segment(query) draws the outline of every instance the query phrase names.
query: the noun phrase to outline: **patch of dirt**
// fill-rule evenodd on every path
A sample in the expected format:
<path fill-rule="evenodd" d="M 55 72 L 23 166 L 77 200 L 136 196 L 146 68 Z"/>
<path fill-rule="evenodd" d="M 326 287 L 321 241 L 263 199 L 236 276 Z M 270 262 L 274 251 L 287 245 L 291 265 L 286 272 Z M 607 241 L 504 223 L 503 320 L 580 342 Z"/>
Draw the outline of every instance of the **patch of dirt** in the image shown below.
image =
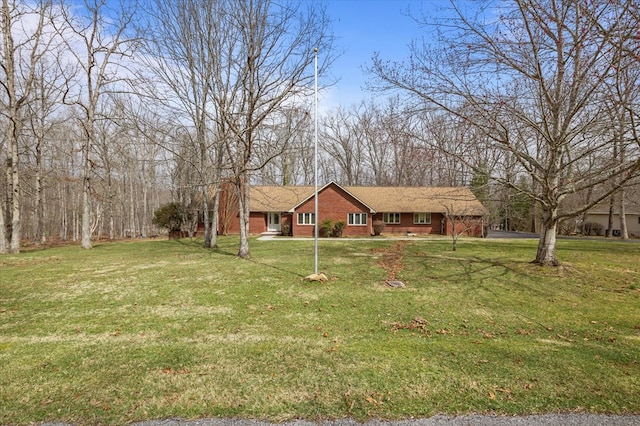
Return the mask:
<path fill-rule="evenodd" d="M 417 331 L 429 335 L 431 334 L 430 325 L 429 321 L 421 317 L 417 317 L 412 319 L 410 323 L 396 322 L 391 324 L 391 331 L 395 332 L 399 330 L 406 330 Z"/>
<path fill-rule="evenodd" d="M 404 249 L 406 245 L 406 241 L 399 241 L 390 248 L 380 249 L 373 249 L 372 252 L 383 255 L 378 264 L 387 272 L 387 281 L 398 280 L 398 274 L 402 271 L 404 267 L 403 263 Z"/>

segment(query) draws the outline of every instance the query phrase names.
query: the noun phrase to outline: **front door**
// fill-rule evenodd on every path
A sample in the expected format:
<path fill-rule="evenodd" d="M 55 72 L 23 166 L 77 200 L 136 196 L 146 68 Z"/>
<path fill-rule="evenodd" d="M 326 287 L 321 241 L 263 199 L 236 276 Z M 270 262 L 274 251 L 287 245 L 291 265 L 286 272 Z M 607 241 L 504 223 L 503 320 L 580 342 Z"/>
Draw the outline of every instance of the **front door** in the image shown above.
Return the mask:
<path fill-rule="evenodd" d="M 266 215 L 268 216 L 267 225 L 267 230 L 270 232 L 281 232 L 281 213 L 279 212 L 270 212 Z"/>

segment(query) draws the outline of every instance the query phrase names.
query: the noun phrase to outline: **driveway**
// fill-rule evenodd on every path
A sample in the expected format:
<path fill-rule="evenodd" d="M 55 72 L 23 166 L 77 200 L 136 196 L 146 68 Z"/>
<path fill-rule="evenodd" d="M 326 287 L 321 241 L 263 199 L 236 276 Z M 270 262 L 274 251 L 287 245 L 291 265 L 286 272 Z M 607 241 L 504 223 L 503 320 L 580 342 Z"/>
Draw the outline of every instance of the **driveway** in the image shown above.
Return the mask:
<path fill-rule="evenodd" d="M 489 230 L 487 233 L 487 238 L 513 239 L 539 239 L 539 234 L 534 233 L 514 231 L 494 230 Z"/>
<path fill-rule="evenodd" d="M 527 232 L 496 230 L 489 230 L 487 234 L 487 238 L 506 239 L 539 239 L 539 234 Z M 558 235 L 556 239 L 571 240 L 573 239 L 578 240 L 586 240 L 606 242 L 640 243 L 640 239 L 637 238 L 624 240 L 616 237 L 609 238 L 594 236 L 574 236 Z"/>

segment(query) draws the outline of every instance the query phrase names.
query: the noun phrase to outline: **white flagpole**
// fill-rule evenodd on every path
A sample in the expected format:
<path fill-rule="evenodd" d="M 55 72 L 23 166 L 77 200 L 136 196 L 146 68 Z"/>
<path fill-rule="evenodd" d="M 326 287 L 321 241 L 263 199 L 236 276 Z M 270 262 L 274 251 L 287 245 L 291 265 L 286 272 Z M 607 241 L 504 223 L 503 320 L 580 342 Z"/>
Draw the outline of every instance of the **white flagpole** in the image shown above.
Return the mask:
<path fill-rule="evenodd" d="M 314 258 L 314 273 L 318 276 L 318 244 L 319 228 L 318 205 L 318 49 L 314 48 L 314 98 L 315 109 L 314 118 L 314 175 L 315 185 L 314 200 Z"/>

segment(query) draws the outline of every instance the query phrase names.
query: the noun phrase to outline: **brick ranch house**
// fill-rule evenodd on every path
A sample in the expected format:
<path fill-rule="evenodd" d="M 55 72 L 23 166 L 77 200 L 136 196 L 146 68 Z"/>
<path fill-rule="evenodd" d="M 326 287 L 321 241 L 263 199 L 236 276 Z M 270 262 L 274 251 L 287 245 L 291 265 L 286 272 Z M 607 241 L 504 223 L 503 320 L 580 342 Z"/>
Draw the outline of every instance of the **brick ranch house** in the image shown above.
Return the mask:
<path fill-rule="evenodd" d="M 486 210 L 469 189 L 462 187 L 379 187 L 341 186 L 333 181 L 318 189 L 318 213 L 320 226 L 327 218 L 334 222 L 341 220 L 346 223 L 342 236 L 370 236 L 374 234 L 373 222 L 384 222 L 382 234 L 451 235 L 454 222 L 458 232 L 472 236 L 483 236 L 483 216 Z M 299 237 L 314 237 L 314 186 L 253 186 L 250 190 L 250 209 L 249 232 L 253 234 L 273 233 L 281 235 L 284 229 L 288 235 Z M 237 211 L 227 210 L 224 227 L 218 227 L 226 234 L 239 234 L 239 221 Z"/>

